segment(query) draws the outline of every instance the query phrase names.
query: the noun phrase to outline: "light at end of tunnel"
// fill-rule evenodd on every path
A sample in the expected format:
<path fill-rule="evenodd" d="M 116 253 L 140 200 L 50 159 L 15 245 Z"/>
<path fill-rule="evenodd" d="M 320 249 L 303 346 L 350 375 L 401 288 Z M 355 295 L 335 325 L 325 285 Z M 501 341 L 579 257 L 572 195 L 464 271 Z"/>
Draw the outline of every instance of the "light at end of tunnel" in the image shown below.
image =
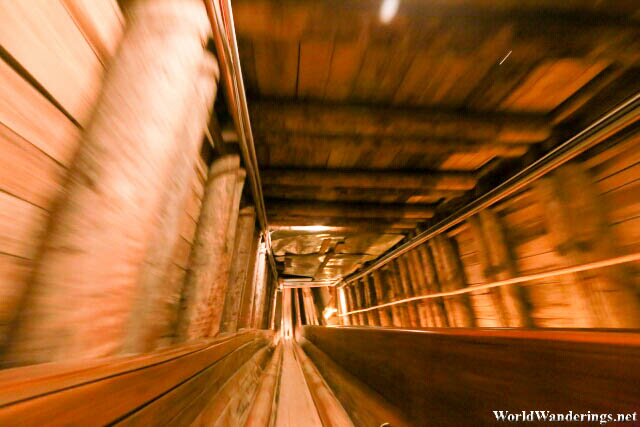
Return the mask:
<path fill-rule="evenodd" d="M 389 23 L 393 19 L 397 12 L 399 5 L 399 0 L 383 0 L 380 10 L 380 18 L 381 22 L 385 24 Z"/>
<path fill-rule="evenodd" d="M 332 307 L 328 307 L 324 310 L 323 315 L 323 317 L 327 320 L 335 313 L 338 311 L 334 308 Z"/>

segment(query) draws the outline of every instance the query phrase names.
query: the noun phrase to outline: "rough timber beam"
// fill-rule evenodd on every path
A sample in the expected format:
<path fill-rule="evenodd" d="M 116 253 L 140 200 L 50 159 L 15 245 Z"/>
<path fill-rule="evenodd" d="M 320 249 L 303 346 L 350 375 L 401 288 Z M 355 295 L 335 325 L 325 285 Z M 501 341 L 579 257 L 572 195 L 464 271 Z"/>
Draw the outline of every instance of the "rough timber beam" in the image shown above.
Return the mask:
<path fill-rule="evenodd" d="M 307 186 L 334 188 L 391 189 L 412 189 L 423 190 L 427 189 L 446 190 L 469 190 L 475 187 L 477 180 L 474 174 L 462 172 L 394 172 L 372 171 L 354 171 L 307 169 L 268 169 L 261 172 L 263 185 Z"/>
<path fill-rule="evenodd" d="M 365 148 L 380 151 L 384 151 L 401 147 L 404 153 L 415 155 L 447 156 L 453 154 L 464 154 L 471 155 L 478 154 L 502 157 L 519 157 L 525 154 L 531 144 L 525 143 L 503 143 L 479 140 L 467 140 L 456 138 L 436 138 L 426 137 L 422 138 L 410 137 L 403 137 L 399 138 L 389 137 L 336 136 L 293 134 L 274 132 L 256 133 L 258 144 L 267 148 L 274 147 L 313 147 L 317 149 L 334 150 L 342 150 L 347 151 Z"/>
<path fill-rule="evenodd" d="M 253 130 L 258 134 L 273 132 L 335 136 L 414 138 L 456 138 L 468 140 L 478 140 L 507 143 L 537 143 L 545 140 L 550 136 L 551 126 L 545 117 L 537 115 L 518 115 L 498 113 L 466 113 L 416 108 L 408 109 L 336 104 L 318 104 L 290 102 L 253 101 L 250 106 Z"/>
<path fill-rule="evenodd" d="M 334 188 L 320 187 L 264 185 L 263 192 L 266 198 L 293 200 L 307 200 L 311 199 L 319 201 L 365 202 L 386 203 L 436 203 L 444 199 L 449 199 L 457 197 L 463 194 L 465 190 L 441 190 L 425 189 L 425 190 L 384 188 L 380 189 L 374 188 L 367 189 L 355 188 Z"/>
<path fill-rule="evenodd" d="M 351 218 L 389 218 L 424 219 L 431 218 L 434 213 L 433 207 L 429 205 L 381 204 L 332 203 L 309 201 L 301 201 L 271 200 L 267 199 L 266 203 L 269 215 L 278 216 L 286 216 Z"/>

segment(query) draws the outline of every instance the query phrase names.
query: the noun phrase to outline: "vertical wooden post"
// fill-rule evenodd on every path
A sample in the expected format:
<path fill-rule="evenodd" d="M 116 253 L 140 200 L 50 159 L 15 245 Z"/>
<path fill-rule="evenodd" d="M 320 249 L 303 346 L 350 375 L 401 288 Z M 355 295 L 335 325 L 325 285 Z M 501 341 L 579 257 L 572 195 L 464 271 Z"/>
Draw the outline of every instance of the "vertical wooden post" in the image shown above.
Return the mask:
<path fill-rule="evenodd" d="M 413 250 L 400 257 L 400 258 L 404 258 L 404 263 L 408 273 L 409 281 L 412 285 L 413 295 L 423 295 L 427 293 L 426 289 L 423 284 L 423 277 L 421 277 L 417 270 L 417 266 L 415 265 L 417 253 Z M 418 312 L 421 327 L 433 327 L 434 325 L 432 318 L 431 308 L 427 301 L 416 301 L 416 305 Z"/>
<path fill-rule="evenodd" d="M 297 321 L 296 328 L 300 327 L 305 324 L 304 322 L 304 318 L 302 312 L 302 306 L 300 302 L 301 301 L 299 289 L 293 287 L 292 291 L 294 300 L 294 304 L 296 313 L 296 317 Z"/>
<path fill-rule="evenodd" d="M 221 325 L 221 332 L 236 332 L 238 328 L 238 324 L 243 291 L 247 279 L 251 254 L 252 243 L 254 239 L 255 225 L 255 208 L 251 206 L 242 209 L 239 214 L 236 236 L 227 290 Z"/>
<path fill-rule="evenodd" d="M 9 360 L 15 363 L 36 363 L 80 357 L 99 357 L 114 354 L 122 348 L 126 327 L 135 298 L 136 285 L 160 206 L 166 178 L 170 172 L 176 150 L 176 135 L 182 127 L 204 54 L 203 47 L 210 28 L 202 2 L 190 0 L 168 0 L 160 3 L 147 1 L 136 2 L 119 48 L 106 74 L 101 94 L 90 120 L 83 132 L 82 143 L 70 169 L 63 196 L 51 218 L 44 245 L 37 259 L 23 310 L 13 336 L 8 344 Z"/>
<path fill-rule="evenodd" d="M 318 316 L 311 289 L 303 289 L 307 308 L 308 315 L 308 319 L 311 325 L 319 325 Z"/>
<path fill-rule="evenodd" d="M 372 274 L 377 304 L 381 304 L 387 302 L 385 296 L 383 289 L 383 285 L 381 276 L 381 272 L 378 270 L 374 270 Z M 390 316 L 387 308 L 382 308 L 377 310 L 379 317 L 381 326 L 388 327 L 393 325 L 392 320 Z"/>
<path fill-rule="evenodd" d="M 465 287 L 466 285 L 455 249 L 447 236 L 439 235 L 430 241 L 438 275 L 441 278 L 440 283 L 443 291 L 447 291 L 459 289 Z M 459 296 L 449 297 L 444 298 L 447 313 L 450 326 L 459 327 L 474 327 L 474 318 L 470 306 L 468 294 Z"/>
<path fill-rule="evenodd" d="M 255 280 L 255 287 L 256 291 L 255 296 L 254 307 L 252 316 L 251 327 L 260 329 L 263 316 L 265 303 L 266 291 L 266 286 L 267 282 L 266 277 L 267 273 L 266 252 L 266 248 L 264 244 L 261 244 L 258 256 L 257 266 Z"/>
<path fill-rule="evenodd" d="M 483 277 L 486 282 L 495 281 L 495 276 L 491 261 L 487 240 L 479 216 L 476 215 L 468 219 L 468 222 L 482 270 Z M 508 319 L 499 289 L 495 288 L 487 290 L 472 292 L 472 299 L 477 302 L 488 299 L 491 303 L 484 303 L 492 308 L 491 312 L 486 313 L 484 317 L 491 317 L 491 320 L 483 320 L 483 322 L 490 322 L 489 325 L 493 327 L 504 327 L 508 326 Z"/>
<path fill-rule="evenodd" d="M 247 276 L 245 281 L 241 299 L 240 311 L 238 321 L 238 328 L 251 328 L 251 319 L 254 305 L 256 288 L 255 287 L 256 283 L 255 278 L 256 270 L 258 266 L 258 257 L 261 245 L 261 237 L 260 233 L 256 231 L 253 237 L 247 272 Z"/>
<path fill-rule="evenodd" d="M 122 349 L 123 353 L 130 353 L 150 351 L 158 346 L 162 337 L 169 337 L 173 331 L 171 324 L 180 299 L 180 289 L 174 281 L 168 280 L 168 274 L 172 255 L 180 235 L 180 221 L 184 212 L 183 208 L 191 187 L 191 179 L 195 163 L 199 155 L 199 149 L 215 98 L 219 73 L 217 61 L 213 54 L 206 52 L 203 58 L 203 63 L 193 91 L 193 100 L 185 118 L 183 128 L 176 134 L 174 161 L 171 172 L 167 178 L 158 216 L 138 279 L 137 295 L 126 330 L 125 342 Z"/>
<path fill-rule="evenodd" d="M 573 238 L 570 231 L 573 226 L 569 221 L 564 203 L 558 193 L 559 187 L 556 176 L 548 175 L 534 182 L 536 195 L 539 202 L 545 207 L 544 212 L 547 235 L 556 251 L 562 256 L 568 254 L 568 246 L 572 244 Z M 573 319 L 575 327 L 592 328 L 600 326 L 592 308 L 592 302 L 590 296 L 590 284 L 582 281 L 578 275 L 569 275 L 563 278 L 564 286 L 571 299 L 566 301 L 570 306 L 570 311 L 567 315 Z"/>
<path fill-rule="evenodd" d="M 283 335 L 285 339 L 291 339 L 294 335 L 293 331 L 294 327 L 294 316 L 297 316 L 294 312 L 294 300 L 293 296 L 295 293 L 295 289 L 288 288 L 284 288 L 282 294 L 282 327 Z"/>
<path fill-rule="evenodd" d="M 422 268 L 422 275 L 425 279 L 425 285 L 428 293 L 437 293 L 441 291 L 440 285 L 438 279 L 435 268 L 433 258 L 427 243 L 426 243 L 416 248 L 420 261 L 417 265 Z M 444 302 L 442 298 L 432 299 L 429 301 L 434 318 L 435 326 L 438 327 L 448 327 L 448 322 Z"/>
<path fill-rule="evenodd" d="M 368 308 L 376 305 L 375 297 L 371 289 L 371 276 L 366 276 L 363 278 L 365 302 Z M 368 317 L 369 325 L 374 326 L 380 326 L 380 318 L 377 310 L 372 310 L 367 313 Z"/>
<path fill-rule="evenodd" d="M 280 322 L 282 306 L 281 304 L 282 298 L 282 291 L 278 288 L 276 283 L 276 288 L 274 291 L 273 314 L 270 320 L 270 329 L 276 331 L 280 329 Z"/>
<path fill-rule="evenodd" d="M 491 261 L 491 267 L 494 272 L 496 280 L 505 280 L 514 277 L 518 275 L 516 267 L 508 248 L 504 229 L 493 211 L 489 209 L 486 209 L 479 213 L 480 218 L 486 239 Z M 515 285 L 499 287 L 505 318 L 509 327 L 523 327 L 530 328 L 533 324 L 525 300 L 524 290 L 521 286 Z"/>
<path fill-rule="evenodd" d="M 344 324 L 344 319 L 339 315 L 342 314 L 342 308 L 339 299 L 339 291 L 337 286 L 332 286 L 330 289 L 331 297 L 333 301 L 335 310 L 336 310 L 336 316 L 337 324 L 341 326 L 345 325 Z"/>
<path fill-rule="evenodd" d="M 201 210 L 184 286 L 182 305 L 178 323 L 178 340 L 184 340 L 201 338 L 207 336 L 216 311 L 221 312 L 216 316 L 219 320 L 222 311 L 224 294 L 228 278 L 226 274 L 228 268 L 223 263 L 231 210 L 231 205 L 234 200 L 239 166 L 239 157 L 235 154 L 216 159 L 210 168 Z"/>
<path fill-rule="evenodd" d="M 398 257 L 392 262 L 401 287 L 401 298 L 407 298 L 412 296 L 412 293 L 407 272 L 407 267 L 403 257 Z M 403 303 L 407 308 L 409 319 L 409 326 L 414 327 L 421 327 L 417 306 L 415 302 Z"/>
<path fill-rule="evenodd" d="M 390 301 L 396 301 L 402 299 L 403 295 L 396 269 L 393 262 L 390 262 L 386 270 L 383 269 L 389 282 L 390 296 Z M 393 322 L 395 327 L 407 327 L 411 325 L 409 318 L 408 309 L 405 304 L 401 304 L 397 305 L 393 305 L 392 308 Z"/>
<path fill-rule="evenodd" d="M 356 304 L 359 310 L 365 308 L 364 293 L 363 284 L 361 280 L 358 280 L 353 283 L 356 299 Z M 358 314 L 360 321 L 360 325 L 365 326 L 369 326 L 367 314 L 362 312 Z"/>
<path fill-rule="evenodd" d="M 352 311 L 356 309 L 355 300 L 355 293 L 353 289 L 352 285 L 348 285 L 343 288 L 346 296 L 349 311 Z M 359 324 L 359 316 L 356 314 L 349 315 L 349 320 L 350 324 L 355 326 Z"/>
<path fill-rule="evenodd" d="M 302 302 L 302 306 L 304 310 L 305 315 L 306 325 L 313 325 L 313 316 L 311 312 L 311 308 L 309 304 L 307 290 L 302 288 L 299 289 L 299 290 L 301 294 Z"/>
<path fill-rule="evenodd" d="M 232 202 L 229 210 L 227 223 L 225 243 L 222 251 L 222 255 L 218 261 L 220 272 L 219 284 L 210 301 L 211 318 L 210 322 L 207 326 L 206 336 L 216 336 L 219 331 L 224 308 L 224 303 L 228 284 L 232 258 L 234 248 L 240 202 L 246 175 L 245 169 L 238 169 Z"/>

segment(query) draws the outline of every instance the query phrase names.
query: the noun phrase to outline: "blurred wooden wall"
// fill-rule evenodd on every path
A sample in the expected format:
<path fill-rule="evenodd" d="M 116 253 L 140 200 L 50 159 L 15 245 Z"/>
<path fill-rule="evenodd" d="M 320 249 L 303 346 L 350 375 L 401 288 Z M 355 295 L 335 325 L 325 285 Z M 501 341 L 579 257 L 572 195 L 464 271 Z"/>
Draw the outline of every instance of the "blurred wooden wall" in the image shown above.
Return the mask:
<path fill-rule="evenodd" d="M 51 212 L 62 189 L 67 170 L 80 143 L 81 129 L 87 124 L 101 89 L 103 76 L 123 34 L 125 19 L 116 0 L 34 0 L 26 2 L 0 2 L 0 109 L 0 343 L 4 340 L 10 323 L 15 316 L 25 291 L 32 263 L 36 255 Z M 192 245 L 208 168 L 205 159 L 211 154 L 203 149 L 193 172 L 191 193 L 184 209 L 180 239 L 174 251 L 170 280 L 177 282 L 183 281 Z"/>
<path fill-rule="evenodd" d="M 571 162 L 550 173 L 517 193 L 435 239 L 448 245 L 445 253 L 433 241 L 422 245 L 381 270 L 381 286 L 372 290 L 372 300 L 381 303 L 574 266 L 635 253 L 640 249 L 640 133 L 636 127 L 602 143 Z M 640 262 L 623 265 L 470 293 L 469 301 L 473 317 L 473 327 L 521 327 L 640 328 Z M 377 310 L 394 321 L 394 326 L 413 327 L 459 326 L 451 317 L 457 304 L 465 304 L 460 297 L 447 297 L 415 303 L 408 303 Z M 348 310 L 360 309 L 374 305 L 357 300 L 358 292 L 350 299 L 352 289 L 359 289 L 356 282 L 349 285 L 346 291 Z M 349 317 L 357 325 L 367 325 L 363 315 Z M 412 321 L 401 313 L 416 309 L 419 314 Z M 443 323 L 441 311 L 448 315 L 449 321 Z M 398 287 L 400 283 L 408 284 L 402 290 Z"/>

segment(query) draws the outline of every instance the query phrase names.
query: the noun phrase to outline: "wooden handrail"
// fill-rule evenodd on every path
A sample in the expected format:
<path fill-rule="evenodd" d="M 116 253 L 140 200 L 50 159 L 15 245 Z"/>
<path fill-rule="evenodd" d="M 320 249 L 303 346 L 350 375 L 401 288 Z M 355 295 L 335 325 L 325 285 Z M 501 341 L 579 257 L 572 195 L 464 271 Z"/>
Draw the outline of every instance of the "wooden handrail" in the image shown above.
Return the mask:
<path fill-rule="evenodd" d="M 98 425 L 150 421 L 166 425 L 179 417 L 181 421 L 189 421 L 181 415 L 198 416 L 193 405 L 207 403 L 224 382 L 259 350 L 269 345 L 273 335 L 272 331 L 246 330 L 233 335 L 212 340 L 176 346 L 150 354 L 116 357 L 98 360 L 83 360 L 37 365 L 10 369 L 0 372 L 0 425 L 46 425 L 51 424 Z M 216 384 L 213 388 L 204 384 Z M 214 376 L 218 382 L 210 381 Z"/>

